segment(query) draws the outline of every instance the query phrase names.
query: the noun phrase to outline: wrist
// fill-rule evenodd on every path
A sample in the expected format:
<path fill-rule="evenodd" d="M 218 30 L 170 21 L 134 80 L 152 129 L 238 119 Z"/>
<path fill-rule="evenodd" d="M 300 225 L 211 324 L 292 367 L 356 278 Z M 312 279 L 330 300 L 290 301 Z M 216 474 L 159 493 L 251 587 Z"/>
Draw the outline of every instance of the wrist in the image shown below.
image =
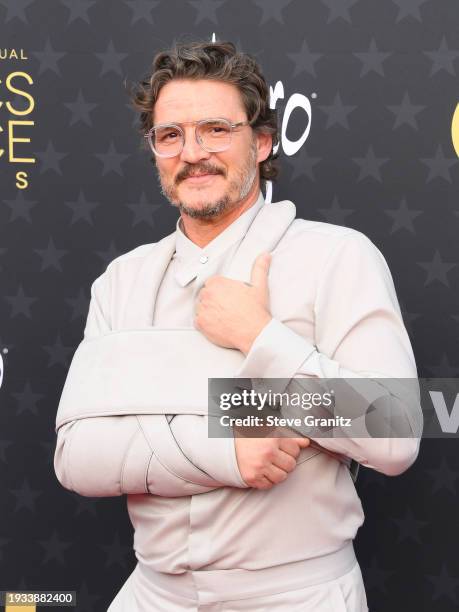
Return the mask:
<path fill-rule="evenodd" d="M 260 317 L 257 317 L 257 322 L 251 329 L 243 338 L 238 347 L 240 351 L 247 355 L 256 339 L 261 332 L 268 324 L 273 318 L 269 312 L 267 312 Z"/>

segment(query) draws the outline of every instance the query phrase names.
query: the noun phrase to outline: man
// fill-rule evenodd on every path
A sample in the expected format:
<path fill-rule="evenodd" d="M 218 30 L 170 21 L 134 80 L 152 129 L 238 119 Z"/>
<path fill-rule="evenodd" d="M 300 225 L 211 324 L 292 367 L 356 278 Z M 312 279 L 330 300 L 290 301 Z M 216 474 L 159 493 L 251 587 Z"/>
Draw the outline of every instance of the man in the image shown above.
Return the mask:
<path fill-rule="evenodd" d="M 276 378 L 281 379 L 367 377 L 416 378 L 416 366 L 386 261 L 370 240 L 356 230 L 296 218 L 292 202 L 265 203 L 259 182 L 277 177 L 273 148 L 277 143 L 276 114 L 269 107 L 269 90 L 256 62 L 229 43 L 198 43 L 180 44 L 155 56 L 152 74 L 141 83 L 133 99 L 155 163 L 162 192 L 180 212 L 175 232 L 156 243 L 143 245 L 115 259 L 93 284 L 84 338 L 74 356 L 57 413 L 55 471 L 62 485 L 83 495 L 104 496 L 127 494 L 129 514 L 133 525 L 137 566 L 109 607 L 109 612 L 183 611 L 360 612 L 368 609 L 362 577 L 351 542 L 365 517 L 348 468 L 350 459 L 389 475 L 401 474 L 414 462 L 419 450 L 419 415 L 393 399 L 399 417 L 411 434 L 403 438 L 360 438 L 254 437 L 208 437 L 207 377 Z"/>

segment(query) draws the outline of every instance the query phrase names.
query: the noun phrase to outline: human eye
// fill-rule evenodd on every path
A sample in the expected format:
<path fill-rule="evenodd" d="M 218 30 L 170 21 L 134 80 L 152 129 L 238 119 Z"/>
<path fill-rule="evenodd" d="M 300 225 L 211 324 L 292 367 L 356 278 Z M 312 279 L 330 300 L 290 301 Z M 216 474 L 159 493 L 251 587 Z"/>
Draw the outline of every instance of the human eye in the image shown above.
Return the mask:
<path fill-rule="evenodd" d="M 219 136 L 226 135 L 230 131 L 229 126 L 225 122 L 219 121 L 208 121 L 201 128 L 204 133 L 213 136 Z"/>
<path fill-rule="evenodd" d="M 158 142 L 164 143 L 168 143 L 173 142 L 179 137 L 179 133 L 175 128 L 171 127 L 167 127 L 163 128 L 159 128 L 156 132 L 156 138 Z"/>

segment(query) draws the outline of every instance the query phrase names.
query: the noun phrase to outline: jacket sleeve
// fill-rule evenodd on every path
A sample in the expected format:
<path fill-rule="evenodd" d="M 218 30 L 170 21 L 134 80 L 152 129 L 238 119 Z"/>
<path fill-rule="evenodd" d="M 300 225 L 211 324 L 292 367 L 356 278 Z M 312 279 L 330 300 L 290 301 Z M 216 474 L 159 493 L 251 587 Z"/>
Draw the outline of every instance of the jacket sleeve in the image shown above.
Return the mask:
<path fill-rule="evenodd" d="M 407 469 L 415 460 L 418 454 L 423 421 L 419 398 L 419 386 L 415 361 L 408 335 L 404 326 L 391 274 L 383 255 L 363 233 L 352 231 L 340 238 L 330 253 L 322 271 L 314 303 L 315 329 L 314 344 L 274 317 L 266 325 L 255 340 L 235 377 L 252 379 L 253 386 L 264 384 L 255 378 L 280 379 L 276 391 L 288 393 L 295 385 L 295 379 L 308 378 L 346 379 L 346 385 L 354 379 L 367 379 L 366 388 L 372 400 L 385 399 L 389 401 L 374 401 L 372 418 L 384 421 L 389 403 L 393 423 L 397 424 L 397 431 L 391 430 L 391 437 L 370 437 L 367 432 L 361 437 L 310 437 L 323 447 L 346 456 L 368 467 L 389 475 L 398 475 Z"/>
<path fill-rule="evenodd" d="M 69 421 L 56 428 L 57 438 L 54 456 L 54 468 L 58 481 L 66 488 L 82 495 L 97 497 L 148 493 L 171 497 L 202 493 L 223 486 L 248 487 L 239 472 L 233 438 L 208 438 L 207 416 L 188 415 L 128 414 L 124 415 L 93 416 Z M 92 342 L 96 349 L 97 339 L 111 331 L 110 306 L 110 280 L 107 270 L 92 283 L 90 305 L 82 342 Z M 115 369 L 122 373 L 122 364 L 115 364 Z M 86 393 L 81 392 L 82 402 Z"/>

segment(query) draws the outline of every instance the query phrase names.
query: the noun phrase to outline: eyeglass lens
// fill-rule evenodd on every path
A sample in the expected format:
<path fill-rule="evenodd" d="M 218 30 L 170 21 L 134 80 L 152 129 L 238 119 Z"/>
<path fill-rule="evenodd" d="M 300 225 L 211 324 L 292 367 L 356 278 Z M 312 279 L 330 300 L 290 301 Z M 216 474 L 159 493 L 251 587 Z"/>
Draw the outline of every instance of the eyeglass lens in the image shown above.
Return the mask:
<path fill-rule="evenodd" d="M 224 150 L 229 147 L 231 140 L 231 127 L 229 123 L 221 120 L 213 120 L 204 122 L 196 125 L 196 132 L 199 143 L 207 150 L 215 152 Z M 158 154 L 171 155 L 177 154 L 182 150 L 184 139 L 182 132 L 175 126 L 171 125 L 154 129 L 152 133 L 152 144 Z"/>

